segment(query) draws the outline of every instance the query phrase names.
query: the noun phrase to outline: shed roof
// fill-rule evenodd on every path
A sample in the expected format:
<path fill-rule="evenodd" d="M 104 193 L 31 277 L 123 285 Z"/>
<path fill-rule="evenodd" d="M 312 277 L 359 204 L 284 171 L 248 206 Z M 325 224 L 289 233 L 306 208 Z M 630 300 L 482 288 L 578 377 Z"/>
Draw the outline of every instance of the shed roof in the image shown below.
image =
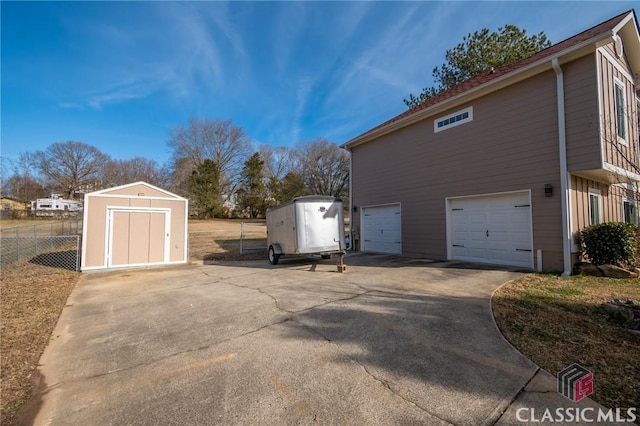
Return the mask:
<path fill-rule="evenodd" d="M 634 10 L 630 10 L 567 39 L 540 51 L 529 57 L 519 61 L 479 73 L 465 81 L 388 120 L 347 142 L 342 146 L 348 149 L 392 131 L 428 117 L 440 110 L 452 106 L 453 101 L 464 99 L 474 94 L 482 95 L 482 89 L 499 88 L 516 82 L 527 77 L 532 73 L 536 74 L 550 68 L 550 64 L 553 59 L 575 54 L 580 57 L 583 48 L 590 47 L 589 51 L 594 50 L 598 43 L 608 39 L 620 33 L 625 40 L 631 40 L 625 47 L 625 53 L 629 59 L 637 78 L 640 74 L 640 38 Z"/>
<path fill-rule="evenodd" d="M 150 184 L 143 181 L 139 181 L 119 186 L 104 189 L 85 194 L 85 197 L 94 196 L 120 196 L 143 197 L 166 198 L 180 200 L 186 200 L 186 198 L 180 196 Z"/>

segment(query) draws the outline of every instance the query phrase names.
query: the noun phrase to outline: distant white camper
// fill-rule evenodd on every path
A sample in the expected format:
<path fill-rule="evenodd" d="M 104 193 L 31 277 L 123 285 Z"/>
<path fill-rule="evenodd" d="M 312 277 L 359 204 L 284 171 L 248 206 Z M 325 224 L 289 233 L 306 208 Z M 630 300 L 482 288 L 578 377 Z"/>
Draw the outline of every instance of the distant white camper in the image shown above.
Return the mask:
<path fill-rule="evenodd" d="M 291 201 L 267 210 L 266 215 L 267 231 L 268 259 L 271 264 L 276 265 L 281 255 L 303 255 L 318 254 L 327 259 L 333 254 L 339 254 L 341 266 L 345 250 L 343 208 L 342 201 L 338 198 L 327 196 L 304 196 L 296 198 Z M 343 265 L 338 268 L 344 270 Z"/>
<path fill-rule="evenodd" d="M 65 199 L 59 194 L 51 194 L 50 198 L 40 198 L 31 202 L 31 211 L 33 215 L 42 217 L 43 216 L 65 216 L 63 217 L 71 216 L 75 216 L 83 210 L 83 202 L 76 200 Z"/>

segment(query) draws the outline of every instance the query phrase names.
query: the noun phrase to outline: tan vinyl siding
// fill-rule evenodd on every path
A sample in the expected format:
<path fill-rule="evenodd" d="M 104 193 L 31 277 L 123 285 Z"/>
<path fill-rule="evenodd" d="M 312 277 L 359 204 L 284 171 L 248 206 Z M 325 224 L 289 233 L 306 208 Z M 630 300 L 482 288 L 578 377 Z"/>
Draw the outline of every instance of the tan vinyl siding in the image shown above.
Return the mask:
<path fill-rule="evenodd" d="M 574 243 L 577 244 L 579 232 L 586 227 L 590 225 L 589 202 L 589 189 L 596 189 L 600 191 L 602 203 L 602 223 L 607 222 L 621 222 L 624 220 L 623 211 L 623 199 L 637 200 L 638 195 L 635 191 L 627 189 L 618 185 L 609 185 L 575 176 L 571 176 L 571 200 L 573 209 L 572 214 L 572 224 Z M 574 245 L 574 252 L 579 248 Z"/>
<path fill-rule="evenodd" d="M 615 166 L 638 173 L 638 168 L 640 164 L 638 148 L 638 121 L 637 103 L 633 83 L 628 77 L 630 73 L 629 68 L 625 61 L 616 59 L 617 67 L 610 61 L 611 57 L 617 58 L 613 52 L 607 56 L 598 51 L 597 56 L 600 69 L 602 89 L 601 94 L 601 131 L 604 150 L 604 161 Z M 626 130 L 626 144 L 619 142 L 617 136 L 615 94 L 615 81 L 621 82 L 625 87 Z M 619 70 L 620 66 L 626 73 Z"/>
<path fill-rule="evenodd" d="M 602 149 L 600 143 L 600 139 L 598 119 L 598 95 L 597 72 L 594 53 L 563 66 L 565 89 L 565 111 L 567 146 L 567 165 L 570 172 L 598 169 L 602 169 Z"/>
<path fill-rule="evenodd" d="M 559 167 L 558 152 L 555 73 L 549 71 L 525 81 L 402 129 L 353 149 L 353 204 L 358 207 L 371 205 L 400 202 L 402 206 L 402 240 L 403 254 L 408 256 L 445 259 L 447 255 L 445 197 L 451 197 L 526 190 L 531 190 L 534 237 L 534 250 L 542 249 L 546 270 L 562 270 Z M 437 133 L 433 132 L 433 120 L 469 106 L 473 106 L 473 121 Z M 554 189 L 554 197 L 544 197 L 544 184 L 551 184 Z M 354 226 L 359 226 L 359 214 L 353 214 Z"/>
<path fill-rule="evenodd" d="M 623 216 L 622 203 L 625 198 L 635 199 L 637 195 L 634 191 L 629 191 L 622 187 L 617 185 L 609 185 L 578 177 L 572 176 L 572 201 L 574 205 L 574 211 L 573 215 L 574 225 L 574 231 L 579 231 L 585 227 L 590 225 L 589 221 L 588 192 L 589 188 L 601 190 L 602 204 L 602 222 L 620 222 L 624 220 Z"/>

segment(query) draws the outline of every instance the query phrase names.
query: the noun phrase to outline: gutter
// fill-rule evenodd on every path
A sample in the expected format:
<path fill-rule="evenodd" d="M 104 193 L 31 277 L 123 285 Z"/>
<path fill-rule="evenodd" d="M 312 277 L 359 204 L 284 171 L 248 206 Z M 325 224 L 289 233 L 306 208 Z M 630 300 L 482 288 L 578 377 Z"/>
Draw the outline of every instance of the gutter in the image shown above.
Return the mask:
<path fill-rule="evenodd" d="M 349 156 L 349 218 L 349 239 L 350 245 L 348 249 L 351 251 L 355 251 L 355 245 L 353 229 L 355 211 L 353 203 L 353 177 L 352 156 L 353 158 L 352 151 L 348 148 Z"/>
<path fill-rule="evenodd" d="M 563 235 L 563 262 L 564 270 L 561 276 L 570 276 L 572 271 L 571 252 L 572 229 L 571 222 L 571 195 L 570 178 L 567 167 L 566 131 L 564 93 L 564 76 L 557 57 L 552 59 L 551 64 L 556 75 L 557 87 L 558 136 L 559 147 L 561 198 L 562 223 Z"/>

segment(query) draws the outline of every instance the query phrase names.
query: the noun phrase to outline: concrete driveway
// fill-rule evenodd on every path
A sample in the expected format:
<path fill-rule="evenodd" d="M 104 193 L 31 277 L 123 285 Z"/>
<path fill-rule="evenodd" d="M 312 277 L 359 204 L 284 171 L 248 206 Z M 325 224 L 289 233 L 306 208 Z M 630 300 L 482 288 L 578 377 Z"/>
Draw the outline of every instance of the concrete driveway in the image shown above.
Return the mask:
<path fill-rule="evenodd" d="M 334 424 L 458 424 L 481 425 L 518 423 L 518 408 L 536 407 L 536 411 L 574 405 L 555 391 L 555 380 L 513 349 L 496 329 L 490 309 L 490 296 L 498 286 L 521 275 L 517 272 L 496 270 L 457 263 L 438 263 L 387 256 L 355 255 L 347 256 L 348 272 L 339 275 L 332 260 L 282 258 L 277 267 L 265 261 L 233 262 L 85 275 L 72 294 L 40 363 L 43 384 L 35 424 L 69 425 L 176 424 Z M 520 410 L 520 419 L 531 412 Z M 584 399 L 581 406 L 594 404 Z"/>

